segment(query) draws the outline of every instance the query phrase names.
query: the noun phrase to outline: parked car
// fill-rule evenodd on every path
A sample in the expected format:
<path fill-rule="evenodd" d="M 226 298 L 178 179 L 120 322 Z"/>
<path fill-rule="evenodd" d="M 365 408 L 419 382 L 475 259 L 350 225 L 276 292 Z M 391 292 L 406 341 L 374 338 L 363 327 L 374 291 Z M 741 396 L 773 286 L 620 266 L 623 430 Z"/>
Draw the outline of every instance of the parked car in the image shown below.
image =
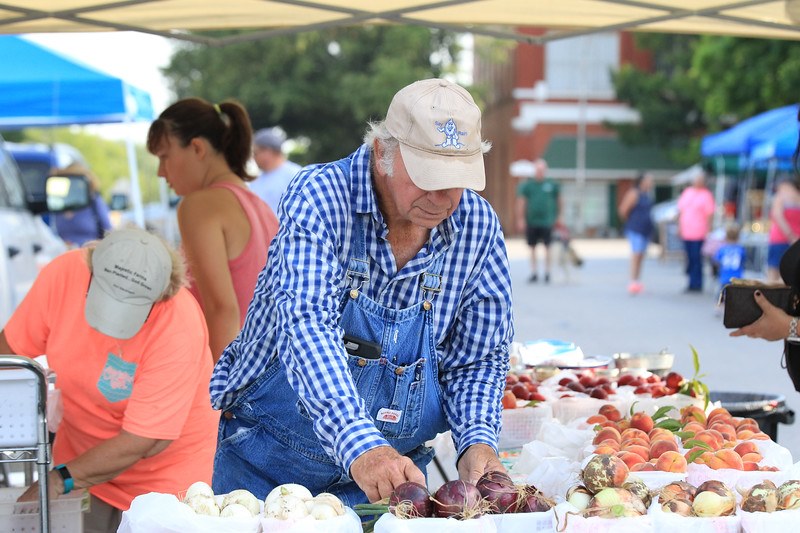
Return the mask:
<path fill-rule="evenodd" d="M 38 214 L 46 210 L 46 195 L 42 198 L 34 199 L 26 193 L 21 174 L 13 158 L 5 148 L 5 143 L 0 136 L 0 327 L 4 326 L 13 311 L 27 293 L 40 269 L 56 256 L 66 251 L 66 245 L 44 222 Z"/>
<path fill-rule="evenodd" d="M 85 159 L 78 149 L 65 143 L 55 143 L 51 144 L 39 143 L 22 143 L 6 142 L 6 147 L 16 162 L 21 174 L 28 202 L 35 202 L 37 206 L 43 204 L 46 198 L 45 187 L 46 179 L 54 169 L 65 168 L 76 163 L 88 167 Z"/>

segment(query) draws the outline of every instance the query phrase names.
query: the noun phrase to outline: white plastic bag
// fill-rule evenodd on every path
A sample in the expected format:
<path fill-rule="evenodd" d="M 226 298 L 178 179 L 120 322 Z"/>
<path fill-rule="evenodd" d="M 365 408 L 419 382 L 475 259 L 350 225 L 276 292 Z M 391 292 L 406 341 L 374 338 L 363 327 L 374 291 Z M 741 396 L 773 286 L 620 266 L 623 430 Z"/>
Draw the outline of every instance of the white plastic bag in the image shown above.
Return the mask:
<path fill-rule="evenodd" d="M 495 524 L 498 533 L 550 533 L 555 531 L 555 514 L 552 509 L 548 511 L 536 513 L 523 513 L 490 515 Z"/>
<path fill-rule="evenodd" d="M 116 533 L 257 533 L 261 531 L 258 517 L 246 518 L 226 518 L 198 515 L 189 507 L 178 500 L 174 495 L 159 493 L 148 493 L 137 497 L 132 501 L 130 509 L 122 513 L 122 521 Z"/>
<path fill-rule="evenodd" d="M 752 513 L 739 510 L 738 513 L 741 520 L 741 531 L 744 533 L 760 533 L 764 532 L 775 533 L 792 533 L 796 531 L 800 520 L 800 509 L 777 511 L 771 513 L 761 512 Z"/>
<path fill-rule="evenodd" d="M 360 519 L 351 508 L 345 508 L 346 514 L 329 519 L 323 520 L 317 520 L 310 516 L 297 520 L 281 520 L 273 518 L 259 517 L 260 524 L 264 533 L 360 533 L 363 531 Z"/>
<path fill-rule="evenodd" d="M 650 515 L 645 515 L 629 518 L 600 518 L 596 517 L 586 518 L 582 517 L 574 506 L 566 502 L 556 506 L 555 511 L 557 524 L 556 531 L 571 533 L 654 533 L 654 528 Z"/>
<path fill-rule="evenodd" d="M 467 520 L 457 520 L 450 518 L 426 518 L 400 519 L 389 513 L 384 513 L 375 524 L 374 533 L 497 533 L 498 530 L 492 518 L 488 515 Z"/>

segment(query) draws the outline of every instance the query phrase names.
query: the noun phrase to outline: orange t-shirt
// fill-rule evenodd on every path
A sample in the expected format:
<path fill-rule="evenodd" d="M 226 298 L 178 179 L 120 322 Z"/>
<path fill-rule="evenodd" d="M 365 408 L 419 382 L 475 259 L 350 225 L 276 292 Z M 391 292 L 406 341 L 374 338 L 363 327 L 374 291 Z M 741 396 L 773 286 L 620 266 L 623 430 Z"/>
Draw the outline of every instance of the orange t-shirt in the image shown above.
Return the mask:
<path fill-rule="evenodd" d="M 210 405 L 209 384 L 212 367 L 206 324 L 198 304 L 185 288 L 169 301 L 156 303 L 142 328 L 132 339 L 121 340 L 106 336 L 91 328 L 84 318 L 84 305 L 90 277 L 83 250 L 75 250 L 58 257 L 43 269 L 4 329 L 8 343 L 15 353 L 32 357 L 46 354 L 49 366 L 57 373 L 56 385 L 62 392 L 64 415 L 54 444 L 53 457 L 55 464 L 66 463 L 102 442 L 117 435 L 121 429 L 141 437 L 172 440 L 171 444 L 159 454 L 139 461 L 112 480 L 89 488 L 91 493 L 116 508 L 127 510 L 134 496 L 149 492 L 178 493 L 195 481 L 211 481 L 219 416 Z"/>

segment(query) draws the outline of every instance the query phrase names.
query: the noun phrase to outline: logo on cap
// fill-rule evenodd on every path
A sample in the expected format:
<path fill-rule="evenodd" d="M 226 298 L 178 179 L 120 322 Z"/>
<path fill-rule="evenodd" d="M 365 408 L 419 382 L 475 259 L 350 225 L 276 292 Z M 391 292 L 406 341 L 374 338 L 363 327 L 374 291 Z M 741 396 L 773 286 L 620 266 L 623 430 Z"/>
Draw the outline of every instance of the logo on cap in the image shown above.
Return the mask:
<path fill-rule="evenodd" d="M 462 136 L 467 135 L 467 131 L 459 131 L 455 122 L 451 117 L 444 125 L 437 121 L 435 123 L 437 131 L 445 134 L 445 140 L 440 144 L 434 145 L 443 148 L 451 146 L 457 149 L 460 149 L 466 145 L 459 142 L 459 137 Z"/>

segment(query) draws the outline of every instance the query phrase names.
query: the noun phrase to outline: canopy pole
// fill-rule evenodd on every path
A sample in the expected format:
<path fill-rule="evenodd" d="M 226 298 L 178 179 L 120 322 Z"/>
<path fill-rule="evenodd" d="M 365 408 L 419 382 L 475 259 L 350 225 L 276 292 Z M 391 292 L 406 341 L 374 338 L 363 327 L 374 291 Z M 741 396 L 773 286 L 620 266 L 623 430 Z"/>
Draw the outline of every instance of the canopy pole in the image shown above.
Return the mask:
<path fill-rule="evenodd" d="M 145 224 L 139 180 L 139 175 L 134 143 L 132 138 L 133 132 L 131 116 L 127 114 L 125 121 L 127 125 L 125 138 L 130 178 L 130 199 L 132 204 L 134 219 L 135 223 L 141 228 L 145 228 Z"/>

